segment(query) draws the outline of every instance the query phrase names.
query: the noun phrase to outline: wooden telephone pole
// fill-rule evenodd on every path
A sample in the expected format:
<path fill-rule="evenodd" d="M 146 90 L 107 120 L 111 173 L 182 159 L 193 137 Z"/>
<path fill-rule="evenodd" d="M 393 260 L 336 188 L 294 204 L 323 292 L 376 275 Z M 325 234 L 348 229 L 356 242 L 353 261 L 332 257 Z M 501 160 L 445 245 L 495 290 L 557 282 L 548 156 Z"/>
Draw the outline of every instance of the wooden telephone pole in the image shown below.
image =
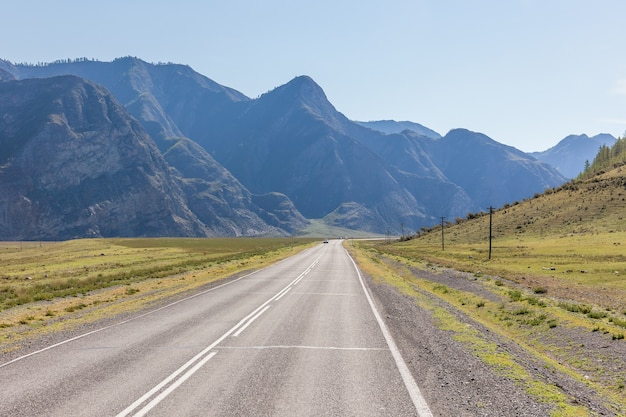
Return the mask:
<path fill-rule="evenodd" d="M 491 260 L 492 250 L 492 222 L 493 208 L 491 205 L 489 208 L 489 254 L 488 259 Z"/>
<path fill-rule="evenodd" d="M 444 251 L 444 221 L 445 217 L 442 216 L 441 219 L 441 239 L 442 251 Z"/>

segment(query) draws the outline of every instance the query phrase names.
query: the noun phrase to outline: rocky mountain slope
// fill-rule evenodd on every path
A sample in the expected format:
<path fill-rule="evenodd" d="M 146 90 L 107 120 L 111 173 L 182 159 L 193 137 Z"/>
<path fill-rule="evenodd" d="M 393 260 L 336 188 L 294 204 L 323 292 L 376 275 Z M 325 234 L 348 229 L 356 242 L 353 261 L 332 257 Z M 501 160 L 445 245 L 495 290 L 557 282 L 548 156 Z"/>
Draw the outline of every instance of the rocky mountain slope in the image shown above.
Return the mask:
<path fill-rule="evenodd" d="M 104 89 L 82 79 L 70 76 L 7 82 L 0 83 L 0 139 L 0 211 L 0 236 L 5 239 L 63 239 L 88 236 L 203 235 L 209 231 L 185 205 L 182 189 L 148 135 Z"/>
<path fill-rule="evenodd" d="M 188 163 L 192 156 L 202 160 L 200 171 L 190 178 L 184 178 L 168 164 L 150 136 L 104 88 L 72 75 L 51 78 L 4 82 L 0 84 L 0 186 L 0 237 L 11 240 L 34 239 L 44 240 L 102 236 L 204 236 L 274 234 L 287 233 L 272 213 L 254 206 L 251 195 L 224 171 L 211 172 L 211 158 L 199 152 L 192 153 L 181 144 L 166 154 L 174 166 L 185 167 L 190 175 L 194 165 Z M 204 198 L 210 187 L 220 188 Z M 269 224 L 259 216 L 264 216 L 276 226 Z"/>

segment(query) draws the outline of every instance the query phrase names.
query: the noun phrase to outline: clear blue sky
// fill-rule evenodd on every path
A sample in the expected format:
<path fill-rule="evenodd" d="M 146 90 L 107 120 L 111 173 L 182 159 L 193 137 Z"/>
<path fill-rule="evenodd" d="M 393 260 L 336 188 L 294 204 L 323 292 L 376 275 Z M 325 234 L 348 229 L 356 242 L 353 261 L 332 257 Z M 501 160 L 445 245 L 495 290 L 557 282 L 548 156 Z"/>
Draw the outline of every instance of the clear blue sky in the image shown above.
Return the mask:
<path fill-rule="evenodd" d="M 621 137 L 626 130 L 626 1 L 622 0 L 268 0 L 173 0 L 111 0 L 94 2 L 82 0 L 21 0 L 2 3 L 0 18 L 0 57 L 14 62 L 47 62 L 59 59 L 85 57 L 107 61 L 130 54 L 150 62 L 173 62 L 186 64 L 215 81 L 254 97 L 285 83 L 297 75 L 309 75 L 321 86 L 337 109 L 353 120 L 395 119 L 418 122 L 443 134 L 458 126 L 486 134 L 496 140 L 526 151 L 546 150 L 567 135 L 609 133 Z"/>

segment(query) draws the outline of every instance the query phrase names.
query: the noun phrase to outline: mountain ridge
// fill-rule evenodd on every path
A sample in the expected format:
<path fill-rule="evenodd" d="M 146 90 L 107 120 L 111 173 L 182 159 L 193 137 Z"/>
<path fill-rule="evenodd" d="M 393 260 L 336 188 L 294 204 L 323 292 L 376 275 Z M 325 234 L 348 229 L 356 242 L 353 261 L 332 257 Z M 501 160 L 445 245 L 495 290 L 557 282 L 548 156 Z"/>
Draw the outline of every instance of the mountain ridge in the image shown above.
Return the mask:
<path fill-rule="evenodd" d="M 575 178 L 584 170 L 586 161 L 591 163 L 601 146 L 605 145 L 610 147 L 615 143 L 616 138 L 609 134 L 599 134 L 592 137 L 583 134 L 581 135 L 570 135 L 561 140 L 554 146 L 542 152 L 534 152 L 530 154 L 537 159 L 548 163 L 553 166 L 567 178 Z"/>
<path fill-rule="evenodd" d="M 445 137 L 430 138 L 406 129 L 398 133 L 386 134 L 349 120 L 329 102 L 322 88 L 307 76 L 299 76 L 253 100 L 231 88 L 220 86 L 186 66 L 175 64 L 149 64 L 136 58 L 126 57 L 107 63 L 96 61 L 80 61 L 77 67 L 71 62 L 46 66 L 25 67 L 0 61 L 0 68 L 16 77 L 44 77 L 63 72 L 74 72 L 107 88 L 143 126 L 162 154 L 183 172 L 185 164 L 196 164 L 199 152 L 190 150 L 197 144 L 207 153 L 200 160 L 222 167 L 208 170 L 215 178 L 187 178 L 185 190 L 187 200 L 198 196 L 205 203 L 214 199 L 215 181 L 229 181 L 256 216 L 271 219 L 290 213 L 292 226 L 279 229 L 292 234 L 306 222 L 300 214 L 313 219 L 322 219 L 332 226 L 356 228 L 381 233 L 411 230 L 436 222 L 440 216 L 462 216 L 490 201 L 494 204 L 505 199 L 497 196 L 506 191 L 502 184 L 512 184 L 510 172 L 524 185 L 523 189 L 511 186 L 506 198 L 518 199 L 562 183 L 565 179 L 546 165 L 525 154 L 505 151 L 506 146 L 493 141 L 474 141 L 471 147 L 459 153 L 460 145 L 449 138 L 460 133 L 451 130 Z M 493 176 L 477 177 L 480 192 L 468 177 L 478 175 L 475 160 L 489 165 Z M 255 207 L 254 202 L 276 202 L 277 213 L 265 213 L 263 207 Z M 170 151 L 175 149 L 185 162 L 175 162 Z M 456 158 L 454 165 L 444 163 L 451 154 Z M 480 156 L 481 152 L 493 155 L 494 160 Z M 491 148 L 497 148 L 498 152 L 486 152 Z M 462 175 L 463 166 L 470 174 Z M 469 138 L 472 132 L 464 131 Z"/>

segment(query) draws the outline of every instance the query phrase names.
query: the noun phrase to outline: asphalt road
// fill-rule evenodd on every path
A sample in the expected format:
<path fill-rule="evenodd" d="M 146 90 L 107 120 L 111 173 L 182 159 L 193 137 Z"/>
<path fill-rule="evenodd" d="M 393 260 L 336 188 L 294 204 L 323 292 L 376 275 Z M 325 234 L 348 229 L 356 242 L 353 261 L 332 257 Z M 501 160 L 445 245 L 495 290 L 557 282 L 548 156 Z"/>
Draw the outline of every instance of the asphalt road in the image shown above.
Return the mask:
<path fill-rule="evenodd" d="M 337 416 L 432 416 L 429 410 L 372 303 L 356 267 L 339 241 L 331 241 L 234 281 L 124 322 L 109 326 L 0 365 L 0 416 Z"/>

